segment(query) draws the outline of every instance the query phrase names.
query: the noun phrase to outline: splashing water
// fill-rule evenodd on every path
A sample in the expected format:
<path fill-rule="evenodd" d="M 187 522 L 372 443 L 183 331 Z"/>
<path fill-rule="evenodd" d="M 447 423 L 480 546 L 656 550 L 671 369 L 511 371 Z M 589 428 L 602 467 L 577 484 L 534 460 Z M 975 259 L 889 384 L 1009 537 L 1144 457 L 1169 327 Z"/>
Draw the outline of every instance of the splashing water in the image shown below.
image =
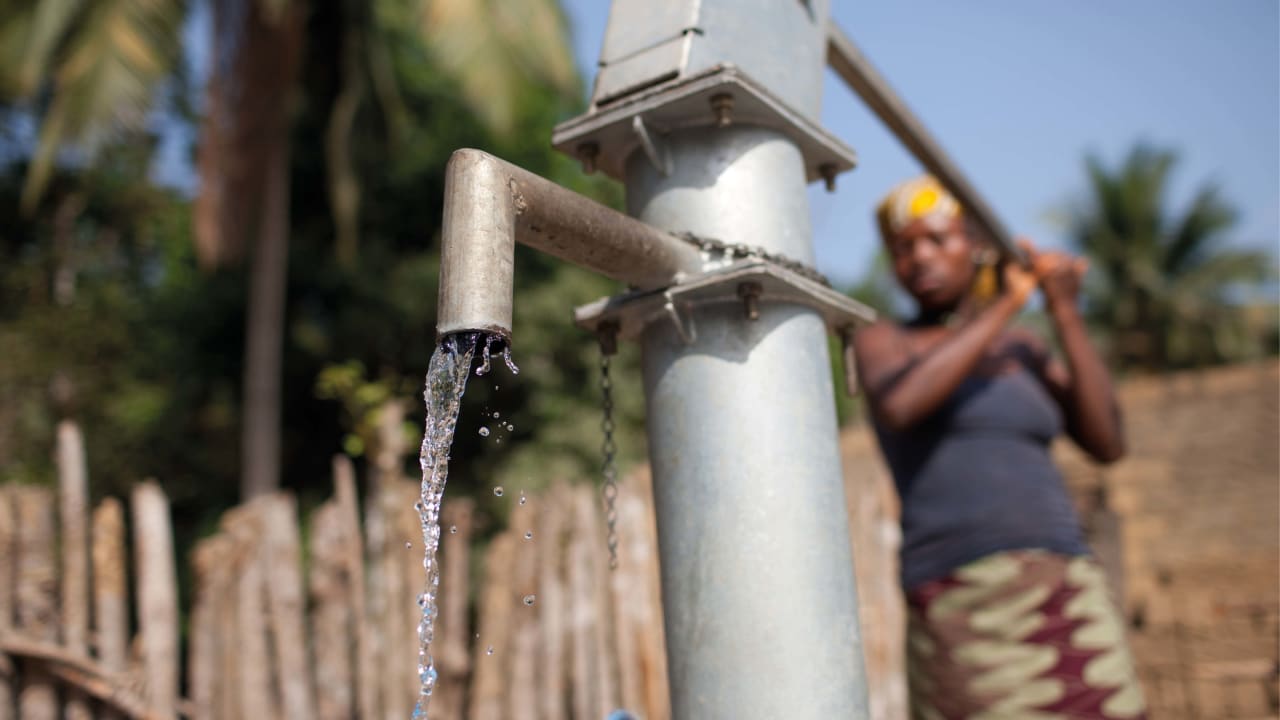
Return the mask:
<path fill-rule="evenodd" d="M 421 684 L 419 696 L 412 717 L 416 720 L 427 718 L 427 707 L 437 679 L 430 647 L 433 637 L 433 624 L 437 613 L 436 595 L 439 584 L 439 570 L 436 559 L 440 536 L 439 516 L 442 497 L 447 478 L 449 457 L 462 397 L 479 336 L 476 332 L 449 336 L 443 339 L 431 359 L 424 393 L 427 415 L 420 457 L 422 480 L 420 499 L 415 505 L 420 517 L 424 549 L 423 564 L 426 576 L 424 591 L 419 600 L 421 618 L 418 627 L 419 646 L 418 673 Z M 486 338 L 485 353 L 487 359 L 490 338 Z"/>

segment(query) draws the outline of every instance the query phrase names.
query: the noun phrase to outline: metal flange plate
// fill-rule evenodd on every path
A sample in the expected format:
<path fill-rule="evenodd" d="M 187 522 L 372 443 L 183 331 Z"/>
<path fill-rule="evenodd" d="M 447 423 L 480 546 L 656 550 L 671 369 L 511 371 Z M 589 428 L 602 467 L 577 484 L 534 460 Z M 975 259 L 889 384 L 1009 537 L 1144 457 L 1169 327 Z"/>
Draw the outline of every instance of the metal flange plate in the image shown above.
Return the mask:
<path fill-rule="evenodd" d="M 625 97 L 560 124 L 553 130 L 552 145 L 571 156 L 581 158 L 584 148 L 595 148 L 594 166 L 616 180 L 623 180 L 626 160 L 642 144 L 642 134 L 637 133 L 634 118 L 640 117 L 645 127 L 660 135 L 682 128 L 717 124 L 717 118 L 712 106 L 712 97 L 723 94 L 732 95 L 733 103 L 729 118 L 731 123 L 772 128 L 788 136 L 798 145 L 804 159 L 807 182 L 830 178 L 855 167 L 856 156 L 853 150 L 833 135 L 775 97 L 733 65 L 720 65 L 698 74 L 661 84 Z"/>
<path fill-rule="evenodd" d="M 693 276 L 676 285 L 660 290 L 636 291 L 601 299 L 573 310 L 575 324 L 595 334 L 607 323 L 614 324 L 617 339 L 628 340 L 637 338 L 650 323 L 657 321 L 673 322 L 686 343 L 696 339 L 696 325 L 692 324 L 690 311 L 701 305 L 727 303 L 746 305 L 745 295 L 752 295 L 755 303 L 790 303 L 812 308 L 820 313 L 831 332 L 843 337 L 859 326 L 875 322 L 876 311 L 826 286 L 772 263 L 758 259 L 746 259 Z"/>

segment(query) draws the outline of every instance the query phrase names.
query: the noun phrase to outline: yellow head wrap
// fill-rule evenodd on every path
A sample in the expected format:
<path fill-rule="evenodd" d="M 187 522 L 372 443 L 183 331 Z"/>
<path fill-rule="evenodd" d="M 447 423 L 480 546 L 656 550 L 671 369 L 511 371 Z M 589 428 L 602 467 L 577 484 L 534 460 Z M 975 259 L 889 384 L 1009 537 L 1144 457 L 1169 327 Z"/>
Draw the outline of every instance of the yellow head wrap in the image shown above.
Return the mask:
<path fill-rule="evenodd" d="M 881 232 L 886 238 L 897 233 L 917 219 L 929 218 L 931 222 L 947 223 L 962 214 L 961 205 L 933 176 L 925 175 L 896 185 L 883 199 L 877 209 L 877 217 Z"/>

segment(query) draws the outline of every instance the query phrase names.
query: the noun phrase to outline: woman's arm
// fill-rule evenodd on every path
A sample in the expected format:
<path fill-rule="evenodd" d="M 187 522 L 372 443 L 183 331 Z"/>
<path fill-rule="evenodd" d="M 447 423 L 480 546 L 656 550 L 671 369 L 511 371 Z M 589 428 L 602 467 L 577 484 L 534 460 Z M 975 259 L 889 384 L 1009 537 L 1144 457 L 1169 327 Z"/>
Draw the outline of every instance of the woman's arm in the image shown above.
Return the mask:
<path fill-rule="evenodd" d="M 1105 364 L 1088 336 L 1085 324 L 1078 308 L 1078 296 L 1088 262 L 1058 253 L 1047 253 L 1035 256 L 1036 270 L 1054 328 L 1066 360 L 1066 368 L 1055 362 L 1047 362 L 1042 376 L 1064 412 L 1068 433 L 1082 449 L 1099 462 L 1108 463 L 1116 461 L 1124 455 L 1125 445 L 1121 415 L 1109 374 Z"/>
<path fill-rule="evenodd" d="M 1035 277 L 1028 272 L 1010 266 L 1005 273 L 1006 292 L 969 322 L 920 355 L 914 356 L 907 350 L 900 330 L 892 325 L 880 324 L 867 328 L 854 338 L 859 374 L 863 379 L 871 412 L 884 427 L 897 431 L 911 428 L 934 413 L 974 369 L 1011 319 L 1017 314 L 1036 285 Z"/>

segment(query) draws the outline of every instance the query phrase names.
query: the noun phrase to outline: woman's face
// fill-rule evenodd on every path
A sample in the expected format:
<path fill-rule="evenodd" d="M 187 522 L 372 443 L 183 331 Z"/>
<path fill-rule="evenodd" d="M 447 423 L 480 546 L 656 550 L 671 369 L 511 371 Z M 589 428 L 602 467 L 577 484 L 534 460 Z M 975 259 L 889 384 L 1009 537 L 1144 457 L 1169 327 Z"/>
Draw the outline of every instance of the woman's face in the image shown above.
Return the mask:
<path fill-rule="evenodd" d="M 945 222 L 926 216 L 915 220 L 885 240 L 895 274 L 902 287 L 927 311 L 945 311 L 953 309 L 964 297 L 972 284 L 975 272 L 973 259 L 974 245 L 967 232 L 963 218 L 957 217 Z"/>

